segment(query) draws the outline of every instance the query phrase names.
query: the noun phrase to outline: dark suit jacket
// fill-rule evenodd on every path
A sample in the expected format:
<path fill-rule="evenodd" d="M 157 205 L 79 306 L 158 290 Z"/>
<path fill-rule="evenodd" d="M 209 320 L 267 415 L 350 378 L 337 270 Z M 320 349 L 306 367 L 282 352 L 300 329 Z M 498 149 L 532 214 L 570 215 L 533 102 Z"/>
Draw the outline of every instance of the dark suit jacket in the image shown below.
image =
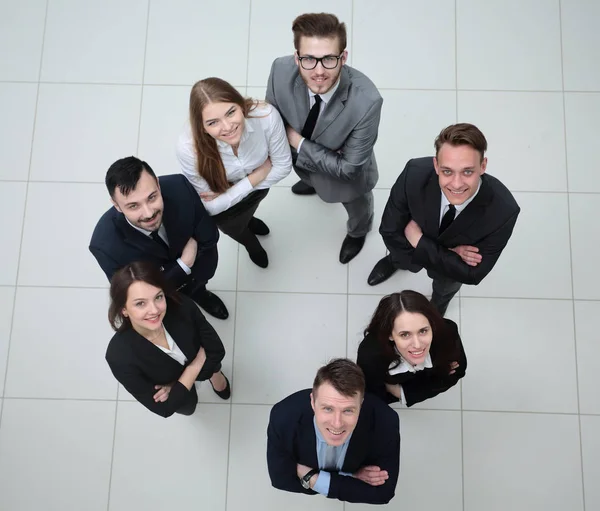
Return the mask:
<path fill-rule="evenodd" d="M 373 148 L 377 139 L 383 99 L 372 81 L 359 71 L 345 64 L 342 69 L 338 88 L 317 121 L 311 140 L 304 140 L 299 153 L 292 149 L 292 155 L 296 172 L 302 178 L 306 176 L 322 200 L 329 202 L 348 202 L 370 191 L 378 181 L 378 170 Z M 307 87 L 292 56 L 277 58 L 273 63 L 267 86 L 266 101 L 277 108 L 286 124 L 301 133 L 309 112 L 309 96 Z"/>
<path fill-rule="evenodd" d="M 442 277 L 466 284 L 477 285 L 490 272 L 510 238 L 520 210 L 510 191 L 497 179 L 485 172 L 482 176 L 482 183 L 478 193 L 471 203 L 458 215 L 454 221 L 442 234 L 438 236 L 441 199 L 441 191 L 432 156 L 409 160 L 393 187 L 383 214 L 380 231 L 395 266 L 416 273 L 424 267 L 431 278 Z M 461 245 L 478 246 L 482 259 L 481 263 L 474 267 L 468 265 L 455 253 L 449 249 Z M 404 234 L 404 230 L 411 218 L 422 228 L 423 235 L 416 248 L 411 247 Z"/>
<path fill-rule="evenodd" d="M 365 465 L 375 465 L 388 472 L 389 478 L 382 486 L 372 486 L 358 479 L 332 472 L 328 497 L 348 502 L 379 504 L 387 503 L 394 497 L 399 471 L 400 442 L 399 421 L 397 413 L 388 407 L 378 398 L 367 393 L 361 408 L 359 419 L 350 441 L 342 470 L 343 472 L 354 473 Z M 272 485 L 276 488 L 287 491 L 315 495 L 316 491 L 304 489 L 297 476 L 297 463 L 318 469 L 316 438 L 313 420 L 314 416 L 310 401 L 311 388 L 294 393 L 275 405 L 272 410 L 268 427 L 267 462 Z"/>
<path fill-rule="evenodd" d="M 198 381 L 205 380 L 221 369 L 221 362 L 225 355 L 225 349 L 217 333 L 205 318 L 194 302 L 188 297 L 181 295 L 181 304 L 177 304 L 170 300 L 167 301 L 167 310 L 163 322 L 164 326 L 189 361 L 183 366 L 159 348 L 131 328 L 115 334 L 108 345 L 106 359 L 114 376 L 137 400 L 151 411 L 164 417 L 169 417 L 186 403 L 189 391 L 183 384 L 177 381 L 187 366 L 196 356 L 201 346 L 205 348 L 206 360 L 197 378 Z M 174 383 L 167 401 L 156 403 L 152 397 L 156 392 L 154 386 Z"/>
<path fill-rule="evenodd" d="M 219 235 L 216 225 L 204 208 L 198 194 L 182 174 L 160 176 L 159 181 L 164 204 L 163 221 L 169 242 L 168 252 L 161 244 L 132 227 L 127 221 L 124 215 L 112 207 L 100 219 L 93 233 L 89 248 L 110 281 L 117 270 L 130 263 L 141 260 L 153 261 L 163 270 L 168 280 L 177 288 L 187 283 L 193 278 L 200 284 L 204 284 L 214 275 L 218 262 L 217 245 Z M 191 236 L 198 242 L 197 256 L 189 277 L 176 261 Z"/>
<path fill-rule="evenodd" d="M 388 403 L 397 402 L 398 398 L 387 392 L 385 385 L 386 383 L 402 385 L 408 408 L 409 407 L 446 391 L 453 386 L 466 374 L 467 360 L 456 324 L 448 319 L 444 319 L 452 335 L 450 338 L 433 339 L 430 350 L 433 368 L 427 368 L 415 373 L 408 372 L 395 375 L 388 375 L 389 364 L 385 358 L 379 342 L 374 335 L 368 334 L 359 345 L 357 363 L 364 372 L 367 391 L 376 395 Z M 448 374 L 449 370 L 442 373 L 435 370 L 439 363 L 438 356 L 442 348 L 441 342 L 452 342 L 452 349 L 456 354 L 456 361 L 459 365 L 454 374 Z"/>

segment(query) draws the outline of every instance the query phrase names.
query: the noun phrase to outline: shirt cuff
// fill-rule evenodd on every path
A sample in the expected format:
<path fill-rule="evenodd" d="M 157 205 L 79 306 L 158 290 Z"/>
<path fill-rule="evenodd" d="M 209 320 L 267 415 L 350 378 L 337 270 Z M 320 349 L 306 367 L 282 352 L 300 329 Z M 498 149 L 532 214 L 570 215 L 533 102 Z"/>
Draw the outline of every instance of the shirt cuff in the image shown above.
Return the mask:
<path fill-rule="evenodd" d="M 191 269 L 180 259 L 182 258 L 178 258 L 177 261 L 177 262 L 187 275 L 190 275 L 191 273 Z"/>
<path fill-rule="evenodd" d="M 331 476 L 329 472 L 325 471 L 320 471 L 314 486 L 313 490 L 323 495 L 327 496 L 329 492 L 330 482 Z"/>
<path fill-rule="evenodd" d="M 306 138 L 302 138 L 298 145 L 296 152 L 299 153 L 301 149 L 303 143 L 305 139 Z"/>

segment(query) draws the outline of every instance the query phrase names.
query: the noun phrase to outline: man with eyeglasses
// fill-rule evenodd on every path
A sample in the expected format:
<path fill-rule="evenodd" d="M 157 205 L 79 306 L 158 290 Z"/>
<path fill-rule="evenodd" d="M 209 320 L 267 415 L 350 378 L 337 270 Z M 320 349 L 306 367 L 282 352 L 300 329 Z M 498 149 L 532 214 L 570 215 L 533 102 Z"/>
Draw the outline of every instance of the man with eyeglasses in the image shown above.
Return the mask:
<path fill-rule="evenodd" d="M 343 241 L 339 257 L 341 263 L 346 264 L 359 253 L 372 226 L 374 213 L 372 190 L 378 181 L 378 171 L 373 149 L 377 138 L 383 100 L 374 84 L 363 74 L 345 64 L 347 59 L 345 24 L 332 14 L 319 13 L 298 15 L 293 24 L 295 55 L 276 59 L 272 66 L 265 99 L 278 109 L 287 126 L 288 140 L 292 149 L 294 168 L 301 180 L 292 187 L 292 192 L 299 195 L 317 194 L 326 203 L 342 203 L 348 214 L 347 235 Z"/>

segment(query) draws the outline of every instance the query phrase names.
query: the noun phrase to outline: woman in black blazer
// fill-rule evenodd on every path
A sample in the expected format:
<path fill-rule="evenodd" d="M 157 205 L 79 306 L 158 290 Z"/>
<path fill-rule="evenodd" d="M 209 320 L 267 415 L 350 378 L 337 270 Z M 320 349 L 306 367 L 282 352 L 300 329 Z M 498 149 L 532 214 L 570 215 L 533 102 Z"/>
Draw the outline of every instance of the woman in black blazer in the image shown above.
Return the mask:
<path fill-rule="evenodd" d="M 365 374 L 366 390 L 377 395 L 388 403 L 400 401 L 408 407 L 444 392 L 454 385 L 465 375 L 467 363 L 466 357 L 456 324 L 448 319 L 444 319 L 423 295 L 414 291 L 407 290 L 384 297 L 380 302 L 365 333 L 365 339 L 359 344 L 357 362 Z"/>
<path fill-rule="evenodd" d="M 225 349 L 218 335 L 191 299 L 185 296 L 171 293 L 161 272 L 151 262 L 134 262 L 117 271 L 111 280 L 109 320 L 116 333 L 110 341 L 106 354 L 106 359 L 116 379 L 141 403 L 151 411 L 165 418 L 176 412 L 188 416 L 194 412 L 198 399 L 194 382 L 209 379 L 216 394 L 223 399 L 228 399 L 231 393 L 229 382 L 221 371 L 221 362 L 225 355 Z"/>

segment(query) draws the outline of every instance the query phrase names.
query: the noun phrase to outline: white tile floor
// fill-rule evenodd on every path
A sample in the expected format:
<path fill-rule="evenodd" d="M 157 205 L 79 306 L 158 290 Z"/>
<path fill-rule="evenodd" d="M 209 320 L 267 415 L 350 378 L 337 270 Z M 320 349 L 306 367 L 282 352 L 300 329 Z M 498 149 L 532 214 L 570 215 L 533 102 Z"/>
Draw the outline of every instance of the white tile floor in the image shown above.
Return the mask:
<path fill-rule="evenodd" d="M 213 511 L 304 510 L 366 511 L 367 507 L 283 493 L 270 488 L 265 465 L 265 431 L 270 405 L 296 389 L 309 386 L 316 368 L 332 356 L 354 356 L 360 333 L 381 294 L 408 287 L 430 293 L 427 275 L 400 274 L 377 288 L 366 286 L 366 276 L 385 250 L 378 233 L 371 234 L 362 253 L 346 267 L 336 262 L 346 219 L 343 208 L 290 194 L 291 177 L 272 191 L 259 210 L 273 232 L 265 242 L 272 263 L 267 271 L 257 269 L 229 238 L 220 240 L 220 266 L 212 284 L 232 312 L 229 321 L 213 321 L 227 348 L 225 368 L 233 383 L 233 401 L 225 404 L 203 386 L 196 415 L 163 420 L 142 409 L 113 379 L 102 356 L 111 332 L 106 322 L 107 282 L 86 247 L 94 224 L 109 204 L 102 180 L 108 165 L 120 157 L 136 153 L 163 174 L 178 172 L 173 147 L 185 118 L 188 89 L 195 80 L 215 74 L 229 80 L 241 90 L 262 98 L 272 58 L 292 52 L 291 20 L 302 11 L 333 11 L 349 24 L 350 62 L 381 86 L 385 101 L 377 153 L 382 174 L 375 195 L 378 221 L 391 186 L 408 157 L 430 154 L 437 130 L 457 120 L 478 123 L 489 138 L 489 172 L 509 185 L 523 209 L 513 237 L 493 273 L 478 287 L 465 287 L 448 312 L 460 325 L 470 364 L 462 386 L 408 411 L 401 411 L 402 463 L 397 496 L 388 509 L 471 511 L 597 511 L 600 507 L 600 401 L 596 371 L 600 350 L 596 320 L 600 315 L 599 230 L 595 219 L 600 209 L 600 183 L 595 152 L 600 133 L 600 3 L 593 0 L 305 0 L 301 5 L 273 0 L 200 1 L 196 0 L 0 0 L 0 215 L 3 224 L 0 270 L 0 510 L 5 511 L 56 510 L 60 511 L 202 509 Z"/>

